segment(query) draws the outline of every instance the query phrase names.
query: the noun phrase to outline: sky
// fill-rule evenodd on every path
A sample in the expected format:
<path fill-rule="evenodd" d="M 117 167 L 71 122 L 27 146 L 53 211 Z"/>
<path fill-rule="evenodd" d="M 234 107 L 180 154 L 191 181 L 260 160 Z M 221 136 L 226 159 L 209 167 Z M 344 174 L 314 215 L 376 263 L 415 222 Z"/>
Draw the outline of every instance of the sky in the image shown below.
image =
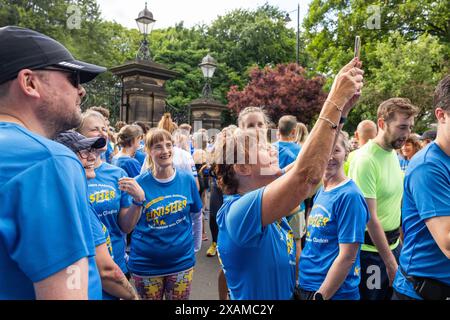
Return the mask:
<path fill-rule="evenodd" d="M 140 12 L 144 9 L 146 1 L 148 2 L 147 6 L 156 21 L 153 29 L 160 29 L 172 26 L 181 21 L 184 21 L 184 26 L 188 28 L 193 27 L 194 25 L 203 23 L 208 25 L 220 15 L 220 17 L 235 9 L 255 9 L 267 2 L 271 5 L 275 6 L 286 12 L 290 12 L 290 16 L 293 21 L 287 23 L 287 26 L 296 29 L 297 7 L 300 3 L 300 22 L 306 14 L 307 7 L 311 0 L 154 0 L 97 0 L 104 19 L 117 22 L 128 28 L 137 28 L 135 20 Z"/>

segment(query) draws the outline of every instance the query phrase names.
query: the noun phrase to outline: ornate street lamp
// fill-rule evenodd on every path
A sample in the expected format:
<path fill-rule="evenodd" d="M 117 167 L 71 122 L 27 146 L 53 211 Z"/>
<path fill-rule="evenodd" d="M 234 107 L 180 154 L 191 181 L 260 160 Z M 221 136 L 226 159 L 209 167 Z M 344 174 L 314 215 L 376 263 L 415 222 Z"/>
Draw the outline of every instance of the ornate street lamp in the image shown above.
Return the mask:
<path fill-rule="evenodd" d="M 148 44 L 147 36 L 152 32 L 153 25 L 156 20 L 153 19 L 153 15 L 147 8 L 147 3 L 145 3 L 145 8 L 139 13 L 138 18 L 135 19 L 138 26 L 140 32 L 143 36 L 143 40 L 141 42 L 139 49 L 137 53 L 136 58 L 142 60 L 151 60 L 150 51 Z"/>
<path fill-rule="evenodd" d="M 290 11 L 288 14 L 287 12 L 284 20 L 285 22 L 289 22 L 292 21 L 289 15 L 289 13 L 293 13 L 292 12 L 297 11 L 297 22 L 296 41 L 296 62 L 298 66 L 299 64 L 299 35 L 300 17 L 300 4 L 298 4 L 298 6 L 297 10 Z"/>
<path fill-rule="evenodd" d="M 210 79 L 212 78 L 217 66 L 217 64 L 214 58 L 209 55 L 211 54 L 207 54 L 202 60 L 203 61 L 199 65 L 202 71 L 203 75 L 206 80 L 205 84 L 202 91 L 202 94 L 204 98 L 209 99 L 212 97 L 212 92 L 210 84 Z"/>

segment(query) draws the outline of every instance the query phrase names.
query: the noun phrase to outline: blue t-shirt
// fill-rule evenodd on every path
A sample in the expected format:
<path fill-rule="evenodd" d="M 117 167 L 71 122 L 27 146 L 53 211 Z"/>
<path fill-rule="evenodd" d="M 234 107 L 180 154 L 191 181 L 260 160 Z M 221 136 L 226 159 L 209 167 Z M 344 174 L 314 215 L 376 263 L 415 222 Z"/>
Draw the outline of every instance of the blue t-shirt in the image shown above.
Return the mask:
<path fill-rule="evenodd" d="M 398 154 L 399 163 L 402 171 L 404 174 L 409 164 L 410 160 L 405 159 L 403 156 L 399 155 Z"/>
<path fill-rule="evenodd" d="M 99 167 L 95 169 L 96 177 L 88 180 L 88 193 L 89 201 L 93 206 L 97 215 L 100 220 L 107 228 L 111 237 L 114 260 L 124 273 L 128 272 L 126 264 L 126 234 L 122 232 L 118 224 L 118 217 L 121 208 L 127 208 L 131 206 L 132 200 L 127 193 L 120 190 L 118 184 L 118 180 L 123 177 L 128 177 L 124 170 L 106 163 L 102 163 Z"/>
<path fill-rule="evenodd" d="M 64 146 L 34 133 L 16 124 L 1 122 L 0 127 L 0 147 L 3 151 L 0 162 L 0 202 L 2 207 L 0 214 L 0 299 L 35 299 L 33 283 L 41 281 L 70 266 L 82 258 L 88 257 L 89 270 L 88 295 L 90 299 L 101 299 L 101 283 L 95 261 L 95 249 L 89 214 L 89 207 L 86 198 L 87 187 L 84 169 L 74 153 Z"/>
<path fill-rule="evenodd" d="M 450 158 L 434 141 L 413 157 L 407 169 L 405 177 L 402 211 L 402 227 L 404 235 L 403 247 L 401 252 L 399 265 L 407 275 L 435 279 L 450 286 L 450 261 L 439 248 L 426 225 L 425 220 L 435 217 L 450 216 Z M 399 270 L 395 278 L 393 286 L 400 293 L 416 299 L 422 299 L 414 290 L 412 285 Z"/>
<path fill-rule="evenodd" d="M 279 167 L 282 168 L 286 167 L 286 166 L 295 161 L 298 155 L 301 150 L 301 146 L 296 143 L 292 142 L 276 141 L 278 142 L 273 143 L 273 146 L 278 150 Z"/>
<path fill-rule="evenodd" d="M 322 185 L 315 198 L 313 207 L 308 219 L 305 247 L 302 251 L 299 264 L 299 283 L 301 288 L 308 291 L 317 291 L 325 279 L 329 270 L 339 253 L 339 243 L 364 243 L 365 226 L 369 220 L 370 214 L 364 196 L 352 180 L 349 180 L 329 191 L 324 191 Z M 357 258 L 345 280 L 331 299 L 359 300 L 360 265 L 358 249 Z"/>
<path fill-rule="evenodd" d="M 295 268 L 296 264 L 294 239 L 292 231 L 285 218 L 264 227 L 262 225 L 261 210 L 264 187 L 243 195 L 224 195 L 224 202 L 217 214 L 217 223 L 219 227 L 218 240 L 218 252 L 230 292 L 230 298 L 234 300 L 287 300 L 292 298 L 295 285 Z"/>
<path fill-rule="evenodd" d="M 273 145 L 278 152 L 279 168 L 284 168 L 295 161 L 298 155 L 301 150 L 301 146 L 296 143 L 292 142 L 288 142 L 278 141 L 274 143 L 273 144 Z M 303 201 L 300 205 L 300 211 L 306 210 L 305 209 L 305 205 Z M 287 218 L 288 222 L 292 216 L 291 216 Z"/>
<path fill-rule="evenodd" d="M 143 148 L 141 150 L 141 148 L 137 150 L 136 149 L 135 157 L 136 161 L 137 159 L 139 163 L 139 172 L 144 163 L 146 158 L 146 154 Z"/>
<path fill-rule="evenodd" d="M 141 168 L 141 164 L 140 166 L 139 161 L 134 158 L 132 158 L 128 156 L 114 156 L 111 162 L 111 164 L 118 167 L 123 169 L 128 175 L 128 176 L 133 178 L 139 175 Z"/>
<path fill-rule="evenodd" d="M 108 139 L 107 142 L 107 149 L 104 154 L 105 155 L 105 159 L 107 163 L 111 163 L 112 157 L 112 156 L 114 150 L 112 146 L 110 141 Z"/>
<path fill-rule="evenodd" d="M 192 220 L 190 214 L 199 212 L 203 206 L 193 176 L 189 172 L 176 171 L 174 179 L 170 182 L 162 183 L 157 181 L 149 171 L 137 177 L 136 180 L 145 192 L 146 202 L 141 216 L 132 234 L 128 267 L 132 273 L 144 276 L 164 275 L 183 271 L 193 267 L 195 263 L 194 246 L 194 240 L 192 232 Z"/>
<path fill-rule="evenodd" d="M 90 207 L 91 225 L 94 238 L 95 246 L 96 247 L 105 243 L 107 247 L 109 253 L 114 260 L 112 247 L 111 240 L 107 227 L 100 221 L 91 203 Z M 118 298 L 113 296 L 102 290 L 102 300 L 118 300 Z"/>

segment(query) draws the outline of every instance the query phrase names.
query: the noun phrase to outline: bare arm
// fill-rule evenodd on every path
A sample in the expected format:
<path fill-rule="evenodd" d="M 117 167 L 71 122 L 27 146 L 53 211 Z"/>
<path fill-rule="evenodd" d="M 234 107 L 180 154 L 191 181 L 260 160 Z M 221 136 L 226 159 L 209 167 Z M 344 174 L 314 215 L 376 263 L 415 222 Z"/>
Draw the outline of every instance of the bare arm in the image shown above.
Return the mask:
<path fill-rule="evenodd" d="M 441 216 L 439 217 L 435 217 L 425 220 L 426 225 L 430 232 L 440 249 L 447 258 L 450 259 L 450 216 Z"/>
<path fill-rule="evenodd" d="M 339 253 L 329 270 L 325 279 L 317 292 L 320 292 L 325 300 L 332 298 L 337 291 L 345 280 L 351 268 L 355 262 L 360 244 L 361 243 L 351 243 L 349 244 L 339 244 Z"/>
<path fill-rule="evenodd" d="M 70 266 L 60 271 L 41 281 L 34 283 L 34 288 L 37 300 L 88 300 L 88 258 L 83 258 Z"/>
<path fill-rule="evenodd" d="M 328 121 L 319 119 L 316 123 L 294 164 L 291 170 L 271 183 L 265 188 L 262 201 L 262 222 L 263 226 L 267 225 L 281 218 L 287 214 L 302 201 L 308 197 L 321 180 L 335 142 L 337 130 Z M 362 77 L 363 71 L 359 69 L 360 63 L 355 59 L 343 68 L 336 78 L 331 91 L 320 113 L 320 117 L 325 118 L 335 124 L 339 124 L 341 116 L 346 116 L 351 108 L 352 104 L 346 104 L 350 101 L 354 102 L 353 98 L 360 90 L 362 86 Z M 344 109 L 342 114 L 337 108 Z"/>
<path fill-rule="evenodd" d="M 133 204 L 128 208 L 122 208 L 119 213 L 118 220 L 118 224 L 121 230 L 125 233 L 129 233 L 133 230 L 140 218 L 143 207 Z M 145 200 L 145 193 L 134 178 L 123 178 L 119 180 L 119 189 L 128 193 L 136 202 L 140 202 Z"/>
<path fill-rule="evenodd" d="M 368 232 L 371 238 L 377 249 L 380 256 L 383 260 L 386 266 L 386 270 L 389 278 L 390 285 L 392 285 L 398 266 L 397 262 L 390 248 L 383 229 L 379 220 L 377 216 L 377 210 L 376 199 L 365 198 L 370 212 L 370 219 L 367 225 Z"/>
<path fill-rule="evenodd" d="M 142 210 L 142 208 L 143 207 L 132 204 L 126 211 L 122 209 L 121 210 L 118 217 L 118 224 L 122 232 L 129 234 L 128 233 L 132 232 L 140 218 Z"/>
<path fill-rule="evenodd" d="M 129 282 L 124 274 L 121 270 L 119 266 L 114 262 L 109 253 L 106 244 L 102 244 L 96 247 L 96 263 L 101 277 L 102 287 L 104 291 L 113 296 L 126 300 L 140 300 L 135 290 Z"/>

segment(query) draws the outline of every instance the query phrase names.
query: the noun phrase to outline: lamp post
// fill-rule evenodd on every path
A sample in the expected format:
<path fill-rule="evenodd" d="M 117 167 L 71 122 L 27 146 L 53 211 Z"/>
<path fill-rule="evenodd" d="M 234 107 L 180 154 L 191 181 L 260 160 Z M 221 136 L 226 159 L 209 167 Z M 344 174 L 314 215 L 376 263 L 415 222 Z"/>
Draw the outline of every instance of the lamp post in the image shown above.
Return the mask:
<path fill-rule="evenodd" d="M 206 80 L 205 84 L 203 88 L 202 93 L 203 97 L 207 99 L 211 99 L 212 93 L 210 85 L 210 79 L 212 78 L 217 66 L 215 59 L 208 53 L 202 60 L 202 61 L 199 65 L 202 71 L 203 75 Z"/>
<path fill-rule="evenodd" d="M 147 3 L 145 3 L 145 9 L 140 12 L 138 16 L 135 20 L 138 26 L 140 32 L 143 36 L 143 40 L 141 42 L 139 49 L 137 53 L 136 58 L 142 60 L 151 60 L 150 51 L 148 44 L 147 36 L 152 32 L 153 25 L 156 20 L 153 19 L 153 15 L 147 8 Z"/>
<path fill-rule="evenodd" d="M 292 21 L 290 17 L 289 18 L 289 13 L 296 11 L 297 11 L 297 22 L 296 41 L 296 62 L 298 66 L 299 64 L 299 34 L 300 16 L 300 4 L 298 4 L 297 10 L 290 11 L 290 12 L 286 14 L 285 18 L 285 22 L 289 22 Z"/>

